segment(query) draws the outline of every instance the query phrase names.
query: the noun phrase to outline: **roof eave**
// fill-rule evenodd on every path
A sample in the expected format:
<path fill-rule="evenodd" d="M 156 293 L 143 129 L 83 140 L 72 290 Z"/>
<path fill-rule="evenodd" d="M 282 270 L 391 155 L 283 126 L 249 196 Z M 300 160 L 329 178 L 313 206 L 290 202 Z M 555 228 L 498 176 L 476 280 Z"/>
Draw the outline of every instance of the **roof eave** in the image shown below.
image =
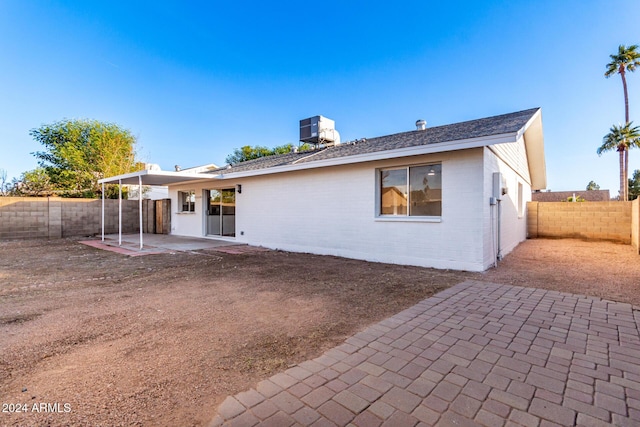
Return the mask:
<path fill-rule="evenodd" d="M 531 180 L 531 186 L 532 190 L 539 190 L 547 188 L 546 163 L 544 149 L 544 139 L 541 110 L 539 108 L 536 112 L 518 134 L 524 138 L 525 148 L 527 152 L 528 163 Z"/>
<path fill-rule="evenodd" d="M 143 170 L 135 172 L 109 177 L 98 180 L 100 184 L 119 184 L 138 185 L 141 181 L 143 185 L 161 185 L 166 186 L 171 185 L 210 180 L 215 179 L 215 176 L 207 173 L 197 173 L 185 171 L 178 172 L 164 171 Z"/>

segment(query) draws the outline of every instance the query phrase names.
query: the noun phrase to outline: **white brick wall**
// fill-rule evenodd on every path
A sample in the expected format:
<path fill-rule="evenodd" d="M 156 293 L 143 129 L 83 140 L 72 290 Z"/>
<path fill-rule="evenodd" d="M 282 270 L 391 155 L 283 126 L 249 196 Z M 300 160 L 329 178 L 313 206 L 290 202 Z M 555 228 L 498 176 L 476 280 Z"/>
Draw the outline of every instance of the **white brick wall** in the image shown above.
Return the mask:
<path fill-rule="evenodd" d="M 237 195 L 237 240 L 256 245 L 286 250 L 342 256 L 373 261 L 478 271 L 483 270 L 482 237 L 482 210 L 477 208 L 482 192 L 482 148 L 454 153 L 422 156 L 400 160 L 384 161 L 248 178 L 242 181 L 242 194 Z M 442 221 L 438 223 L 427 222 L 387 221 L 376 218 L 376 168 L 426 163 L 442 162 L 443 205 Z"/>
<path fill-rule="evenodd" d="M 515 143 L 506 143 L 493 145 L 492 149 L 496 154 L 500 158 L 507 164 L 520 174 L 523 180 L 529 183 L 531 182 L 529 169 L 525 145 L 523 139 L 521 139 Z"/>
<path fill-rule="evenodd" d="M 267 175 L 232 180 L 214 181 L 204 184 L 171 187 L 172 234 L 200 237 L 204 235 L 203 190 L 210 188 L 230 188 L 242 183 L 242 194 L 236 194 L 236 241 L 276 249 L 347 257 L 372 261 L 476 271 L 483 271 L 493 264 L 489 198 L 492 193 L 492 172 L 501 171 L 508 182 L 509 192 L 502 203 L 502 254 L 506 254 L 526 237 L 526 214 L 518 218 L 517 201 L 518 182 L 523 184 L 523 202 L 530 201 L 530 185 L 486 147 L 455 152 Z M 376 171 L 380 168 L 442 162 L 442 222 L 395 221 L 376 218 Z M 196 190 L 195 213 L 184 214 L 178 213 L 177 191 Z"/>
<path fill-rule="evenodd" d="M 194 237 L 202 237 L 204 234 L 203 223 L 204 213 L 202 189 L 208 186 L 201 183 L 197 185 L 189 184 L 182 185 L 169 188 L 169 197 L 171 200 L 171 234 Z M 195 208 L 195 212 L 180 212 L 181 206 L 181 202 L 178 198 L 178 191 L 189 191 L 194 189 L 196 193 Z"/>
<path fill-rule="evenodd" d="M 519 216 L 518 207 L 518 183 L 522 184 L 522 202 L 526 207 L 526 202 L 531 201 L 531 188 L 529 183 L 522 178 L 523 173 L 517 174 L 516 171 L 499 158 L 489 149 L 485 147 L 484 164 L 484 191 L 483 210 L 485 214 L 484 227 L 484 267 L 489 268 L 494 262 L 497 249 L 496 235 L 497 231 L 497 206 L 493 207 L 489 205 L 489 200 L 493 193 L 493 172 L 501 172 L 508 190 L 507 194 L 502 196 L 501 207 L 500 241 L 501 252 L 503 256 L 512 251 L 518 244 L 526 239 L 526 212 L 523 207 L 523 214 Z"/>

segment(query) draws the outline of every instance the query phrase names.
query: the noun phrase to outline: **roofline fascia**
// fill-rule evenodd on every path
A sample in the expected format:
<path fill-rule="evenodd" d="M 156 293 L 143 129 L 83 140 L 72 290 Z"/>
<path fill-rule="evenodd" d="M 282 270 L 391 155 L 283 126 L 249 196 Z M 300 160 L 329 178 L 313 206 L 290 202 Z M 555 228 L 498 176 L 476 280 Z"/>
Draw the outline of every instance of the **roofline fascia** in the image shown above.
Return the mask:
<path fill-rule="evenodd" d="M 525 133 L 529 128 L 541 115 L 541 108 L 538 108 L 536 111 L 530 118 L 527 122 L 517 133 L 516 140 L 517 140 L 524 136 Z"/>
<path fill-rule="evenodd" d="M 196 183 L 200 183 L 214 180 L 216 178 L 197 176 L 199 177 L 194 177 L 194 179 L 188 179 L 181 181 L 177 182 L 173 182 L 162 185 L 164 186 L 172 186 L 190 184 Z"/>
<path fill-rule="evenodd" d="M 539 190 L 547 187 L 546 163 L 544 145 L 544 136 L 541 109 L 538 109 L 522 130 L 522 135 L 527 153 L 528 165 L 530 173 L 532 190 Z"/>
<path fill-rule="evenodd" d="M 472 148 L 477 148 L 497 144 L 513 142 L 517 142 L 517 132 L 511 132 L 502 134 L 484 137 L 442 142 L 438 143 L 403 148 L 392 150 L 382 151 L 322 160 L 317 160 L 312 162 L 287 165 L 241 172 L 222 173 L 214 176 L 219 179 L 229 179 L 265 175 L 295 171 L 350 164 L 359 163 L 437 153 L 449 151 L 455 151 Z"/>
<path fill-rule="evenodd" d="M 139 176 L 143 176 L 148 175 L 149 170 L 141 170 L 143 171 L 138 171 L 125 174 L 118 175 L 110 177 L 104 178 L 98 180 L 98 183 L 102 184 L 103 183 L 108 183 L 118 181 L 124 179 L 131 178 Z"/>

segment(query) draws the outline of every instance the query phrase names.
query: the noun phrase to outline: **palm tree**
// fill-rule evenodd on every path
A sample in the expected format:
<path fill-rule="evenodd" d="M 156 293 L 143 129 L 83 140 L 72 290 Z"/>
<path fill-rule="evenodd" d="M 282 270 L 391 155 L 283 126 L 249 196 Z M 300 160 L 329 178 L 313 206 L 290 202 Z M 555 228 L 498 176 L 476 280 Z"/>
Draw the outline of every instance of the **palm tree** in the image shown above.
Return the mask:
<path fill-rule="evenodd" d="M 638 45 L 632 45 L 626 48 L 624 45 L 620 45 L 618 49 L 618 53 L 614 55 L 610 55 L 611 62 L 606 65 L 607 69 L 604 76 L 608 78 L 615 74 L 620 74 L 622 80 L 623 86 L 625 106 L 625 123 L 629 122 L 629 116 L 628 95 L 626 79 L 626 71 L 633 72 L 638 67 L 640 67 L 640 52 L 638 52 Z"/>
<path fill-rule="evenodd" d="M 619 44 L 618 53 L 610 56 L 611 62 L 606 65 L 607 69 L 605 73 L 605 77 L 609 77 L 615 74 L 620 74 L 623 85 L 625 108 L 625 122 L 627 125 L 630 121 L 629 115 L 628 94 L 626 79 L 626 71 L 633 72 L 638 67 L 640 67 L 640 52 L 638 52 L 638 45 L 632 45 L 628 47 Z M 624 177 L 628 177 L 629 154 L 627 149 L 619 151 L 621 164 L 624 164 Z M 625 186 L 624 196 L 621 192 L 621 200 L 627 201 L 628 193 Z"/>
<path fill-rule="evenodd" d="M 600 155 L 604 152 L 615 150 L 620 153 L 620 200 L 627 202 L 628 198 L 627 171 L 625 167 L 625 159 L 629 158 L 624 154 L 628 153 L 629 148 L 640 148 L 640 126 L 632 127 L 632 122 L 629 122 L 624 125 L 612 126 L 608 134 L 604 136 L 602 145 L 597 150 L 597 154 Z"/>

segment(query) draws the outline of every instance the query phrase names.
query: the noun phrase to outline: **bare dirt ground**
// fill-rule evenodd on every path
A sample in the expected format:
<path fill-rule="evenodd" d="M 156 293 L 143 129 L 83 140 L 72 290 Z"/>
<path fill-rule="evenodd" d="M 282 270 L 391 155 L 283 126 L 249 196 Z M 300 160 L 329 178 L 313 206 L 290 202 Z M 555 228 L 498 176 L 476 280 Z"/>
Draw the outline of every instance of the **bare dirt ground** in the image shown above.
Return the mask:
<path fill-rule="evenodd" d="M 593 295 L 640 305 L 640 258 L 629 246 L 568 240 L 530 240 L 520 246 L 496 268 L 482 274 L 379 264 L 337 258 L 271 251 L 234 255 L 211 251 L 154 255 L 132 258 L 88 247 L 71 240 L 0 242 L 0 402 L 8 412 L 0 412 L 0 425 L 205 426 L 222 400 L 289 366 L 317 356 L 368 325 L 385 318 L 445 288 L 469 278 Z"/>

